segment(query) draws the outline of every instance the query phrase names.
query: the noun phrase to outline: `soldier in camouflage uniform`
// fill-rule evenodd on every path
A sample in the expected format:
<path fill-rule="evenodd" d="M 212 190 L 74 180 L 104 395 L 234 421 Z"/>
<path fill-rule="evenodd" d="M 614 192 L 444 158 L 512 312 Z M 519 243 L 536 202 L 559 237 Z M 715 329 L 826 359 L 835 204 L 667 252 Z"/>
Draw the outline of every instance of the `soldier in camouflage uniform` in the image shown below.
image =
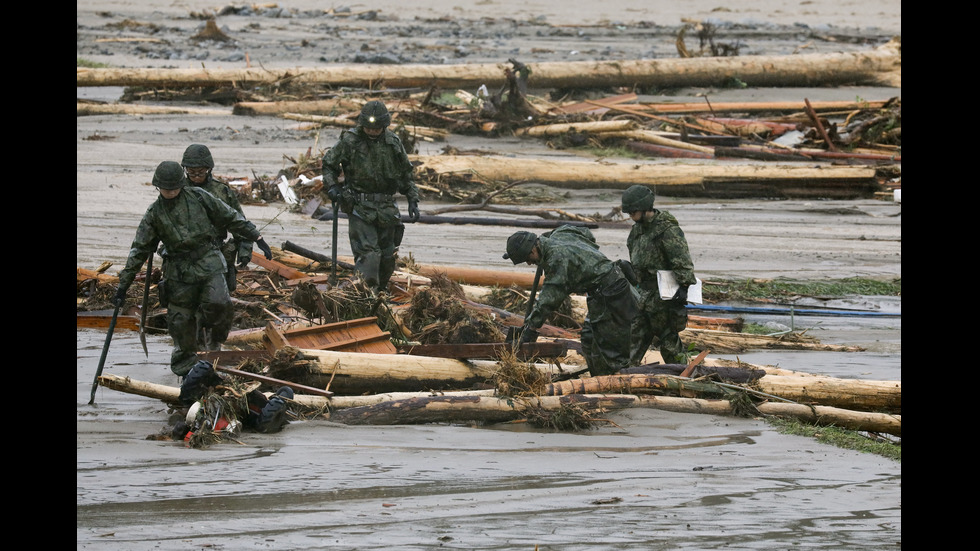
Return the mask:
<path fill-rule="evenodd" d="M 686 307 L 688 286 L 696 284 L 692 261 L 685 236 L 675 217 L 666 211 L 653 208 L 655 193 L 643 185 L 634 185 L 625 190 L 622 199 L 622 211 L 630 216 L 634 223 L 627 240 L 631 263 L 637 279 L 640 295 L 640 314 L 636 317 L 632 329 L 634 343 L 631 355 L 633 365 L 639 365 L 651 344 L 657 343 L 664 363 L 687 363 L 689 356 L 678 334 L 686 328 L 688 318 Z M 679 286 L 678 290 L 669 300 L 661 298 L 657 278 L 657 270 L 672 270 Z"/>
<path fill-rule="evenodd" d="M 534 342 L 543 323 L 571 293 L 587 295 L 587 314 L 581 333 L 583 355 L 593 376 L 612 374 L 630 365 L 630 323 L 637 313 L 635 294 L 618 264 L 610 260 L 600 251 L 593 235 L 587 228 L 565 225 L 540 236 L 521 230 L 508 237 L 504 259 L 510 258 L 514 264 L 540 265 L 544 278 L 539 294 L 522 330 L 521 342 Z"/>
<path fill-rule="evenodd" d="M 185 171 L 189 184 L 207 191 L 245 216 L 236 192 L 228 185 L 214 178 L 212 174 L 214 163 L 210 150 L 203 144 L 192 144 L 186 148 L 183 154 L 181 164 Z M 239 239 L 225 232 L 216 237 L 222 243 L 221 250 L 227 265 L 226 280 L 230 293 L 237 287 L 237 270 L 246 268 L 252 257 L 253 242 Z M 202 326 L 198 328 L 202 347 L 213 350 L 220 348 L 220 343 L 215 339 L 210 327 Z M 233 310 L 229 309 L 228 314 L 233 316 Z M 161 255 L 166 258 L 165 250 Z M 227 320 L 229 327 L 232 320 Z"/>
<path fill-rule="evenodd" d="M 192 144 L 186 148 L 182 158 L 181 164 L 185 170 L 189 183 L 194 186 L 204 189 L 240 213 L 244 218 L 244 213 L 236 192 L 228 185 L 214 178 L 212 174 L 214 163 L 210 150 L 203 144 Z M 218 237 L 223 243 L 221 249 L 229 267 L 228 274 L 229 291 L 233 291 L 237 284 L 236 273 L 238 268 L 246 268 L 252 257 L 252 242 L 235 238 L 226 234 Z"/>
<path fill-rule="evenodd" d="M 119 285 L 113 301 L 116 306 L 124 305 L 127 292 L 143 264 L 162 242 L 167 252 L 160 294 L 166 296 L 168 331 L 175 343 L 171 358 L 171 371 L 180 376 L 187 375 L 197 361 L 198 341 L 198 311 L 212 329 L 213 338 L 222 343 L 227 337 L 232 317 L 228 313 L 232 306 L 226 279 L 227 266 L 217 236 L 229 231 L 238 239 L 256 243 L 268 259 L 272 259 L 272 252 L 255 227 L 238 212 L 204 190 L 188 185 L 182 167 L 174 161 L 165 161 L 157 167 L 151 183 L 158 188 L 160 196 L 148 207 L 139 225 L 124 268 L 119 275 Z"/>
<path fill-rule="evenodd" d="M 401 242 L 404 228 L 394 194 L 401 193 L 407 197 L 409 220 L 415 223 L 421 215 L 418 208 L 419 194 L 413 178 L 413 167 L 401 142 L 395 133 L 389 130 L 391 117 L 383 102 L 375 100 L 365 104 L 358 118 L 358 125 L 350 131 L 343 131 L 337 144 L 325 153 L 322 163 L 323 182 L 329 199 L 348 215 L 349 240 L 355 260 L 355 267 L 369 287 L 378 292 L 386 291 L 389 280 L 395 268 L 397 249 Z"/>

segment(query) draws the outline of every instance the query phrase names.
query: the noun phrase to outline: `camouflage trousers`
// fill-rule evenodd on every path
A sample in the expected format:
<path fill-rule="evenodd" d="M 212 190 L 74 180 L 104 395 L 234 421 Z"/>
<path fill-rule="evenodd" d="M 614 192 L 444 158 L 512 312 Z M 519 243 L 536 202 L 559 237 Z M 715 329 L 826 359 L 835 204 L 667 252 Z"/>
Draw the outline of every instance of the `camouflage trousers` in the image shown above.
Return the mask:
<path fill-rule="evenodd" d="M 168 306 L 167 320 L 169 333 L 174 342 L 174 349 L 171 356 L 171 371 L 180 376 L 186 375 L 197 361 L 197 352 L 204 346 L 199 341 L 199 333 L 202 327 L 207 330 L 209 342 L 219 345 L 227 339 L 233 320 L 234 311 L 227 285 L 225 273 L 219 273 L 200 283 L 188 283 L 171 280 L 167 282 Z"/>
<path fill-rule="evenodd" d="M 635 296 L 628 282 L 622 276 L 612 284 L 594 293 L 589 293 L 587 297 L 587 306 L 588 312 L 581 333 L 582 351 L 592 376 L 613 374 L 630 365 L 631 335 L 631 324 L 638 312 Z"/>
<path fill-rule="evenodd" d="M 640 365 L 644 356 L 652 344 L 658 347 L 664 363 L 673 364 L 687 363 L 688 355 L 679 335 L 686 327 L 689 318 L 684 304 L 673 301 L 665 301 L 656 296 L 656 291 L 641 292 L 640 313 L 636 317 L 632 326 L 633 344 L 631 353 L 632 365 Z"/>
<path fill-rule="evenodd" d="M 391 276 L 395 269 L 397 257 L 397 249 L 401 241 L 400 237 L 405 228 L 400 223 L 388 226 L 376 226 L 365 221 L 355 215 L 348 217 L 349 239 L 355 262 L 355 268 L 361 275 L 367 285 L 380 291 L 386 291 Z"/>

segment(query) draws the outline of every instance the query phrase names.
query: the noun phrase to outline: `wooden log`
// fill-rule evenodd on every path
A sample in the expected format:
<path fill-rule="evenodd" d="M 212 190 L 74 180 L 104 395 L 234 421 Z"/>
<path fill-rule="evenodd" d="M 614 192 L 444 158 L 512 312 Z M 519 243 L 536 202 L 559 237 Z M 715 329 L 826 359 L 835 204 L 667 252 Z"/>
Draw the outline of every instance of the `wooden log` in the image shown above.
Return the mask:
<path fill-rule="evenodd" d="M 548 137 L 565 135 L 571 132 L 589 133 L 601 133 L 625 131 L 637 129 L 638 124 L 634 121 L 625 119 L 621 120 L 595 121 L 589 121 L 578 123 L 569 123 L 542 125 L 524 128 L 517 131 L 517 135 L 523 135 L 535 137 Z"/>
<path fill-rule="evenodd" d="M 117 284 L 118 282 L 118 275 L 112 275 L 96 271 L 77 267 L 76 270 L 76 281 L 79 282 L 95 279 L 100 283 Z"/>
<path fill-rule="evenodd" d="M 446 393 L 436 396 L 442 399 L 434 402 L 432 393 L 392 393 L 363 396 L 339 396 L 327 397 L 297 394 L 291 402 L 297 408 L 310 412 L 333 410 L 329 417 L 331 421 L 355 424 L 378 424 L 488 420 L 509 421 L 524 417 L 524 411 L 515 406 L 514 399 L 494 397 L 494 389 Z M 531 402 L 535 407 L 551 410 L 570 404 L 601 410 L 629 407 L 646 407 L 675 412 L 726 415 L 732 415 L 732 405 L 726 400 L 644 395 L 572 395 L 538 397 Z M 765 415 L 796 418 L 806 423 L 901 436 L 901 415 L 860 412 L 832 407 L 768 402 L 757 405 L 759 412 Z M 141 381 L 110 374 L 98 377 L 99 385 L 110 389 L 160 400 L 169 404 L 177 404 L 180 388 Z M 349 416 L 341 410 L 355 409 Z"/>
<path fill-rule="evenodd" d="M 853 430 L 873 432 L 901 436 L 901 415 L 855 411 L 842 408 L 823 406 L 814 406 L 776 402 L 766 402 L 756 406 L 757 410 L 765 415 L 798 419 L 803 422 L 823 426 L 833 426 Z M 643 395 L 637 397 L 635 406 L 652 408 L 675 412 L 723 415 L 730 415 L 734 412 L 729 400 Z"/>
<path fill-rule="evenodd" d="M 174 114 L 224 116 L 228 114 L 228 110 L 170 106 L 161 106 L 107 103 L 91 103 L 78 101 L 76 109 L 76 117 L 97 115 L 116 114 L 141 115 L 170 115 Z"/>
<path fill-rule="evenodd" d="M 805 378 L 767 374 L 757 382 L 757 387 L 760 391 L 802 404 L 815 404 L 842 408 L 859 411 L 872 411 L 894 413 L 901 413 L 901 381 L 885 381 L 854 379 L 841 379 L 829 377 L 817 377 Z"/>
<path fill-rule="evenodd" d="M 844 85 L 880 85 L 901 87 L 901 50 L 900 37 L 886 44 L 867 52 L 768 56 L 708 57 L 661 59 L 561 62 L 531 64 L 532 74 L 528 85 L 533 88 L 566 88 L 655 87 L 660 88 L 722 86 L 729 79 L 736 78 L 752 87 L 796 86 L 801 87 Z M 410 65 L 358 64 L 311 68 L 268 69 L 260 68 L 227 69 L 93 68 L 77 67 L 75 84 L 80 87 L 96 86 L 187 87 L 247 87 L 288 81 L 300 84 L 318 84 L 375 89 L 382 85 L 392 88 L 435 87 L 446 89 L 474 89 L 480 86 L 499 87 L 506 84 L 510 64 L 492 64 Z"/>
<path fill-rule="evenodd" d="M 343 98 L 333 98 L 324 100 L 300 101 L 247 102 L 238 102 L 234 104 L 232 111 L 233 115 L 258 116 L 281 116 L 287 113 L 293 113 L 312 114 L 328 116 L 335 116 L 339 113 L 356 114 L 360 111 L 362 103 Z"/>
<path fill-rule="evenodd" d="M 526 417 L 528 408 L 556 410 L 563 406 L 573 405 L 589 411 L 604 411 L 629 407 L 635 402 L 635 397 L 619 395 L 575 395 L 571 396 L 548 396 L 527 398 L 471 396 L 467 397 L 439 396 L 383 402 L 375 405 L 343 409 L 330 415 L 331 421 L 352 425 L 381 425 L 444 422 L 477 421 L 492 423 L 515 420 Z"/>
<path fill-rule="evenodd" d="M 878 188 L 875 168 L 863 166 L 793 166 L 731 165 L 721 166 L 670 164 L 604 163 L 477 156 L 411 156 L 413 160 L 419 162 L 418 171 L 433 177 L 442 176 L 474 174 L 485 180 L 508 181 L 527 181 L 573 189 L 625 189 L 633 185 L 664 186 L 685 186 L 702 192 L 737 188 L 739 184 L 759 185 L 754 189 L 748 190 L 749 195 L 766 196 L 809 197 L 817 196 L 838 197 L 871 197 Z"/>
<path fill-rule="evenodd" d="M 685 150 L 701 153 L 706 155 L 713 156 L 714 151 L 712 148 L 698 145 L 666 137 L 656 132 L 644 130 L 632 130 L 628 131 L 614 131 L 603 133 L 600 138 L 612 137 L 638 141 Z"/>
<path fill-rule="evenodd" d="M 694 345 L 697 349 L 708 349 L 713 350 L 717 353 L 740 353 L 750 349 L 814 350 L 821 351 L 856 352 L 863 351 L 860 347 L 848 345 L 824 344 L 819 342 L 814 339 L 806 340 L 795 338 L 791 335 L 772 336 L 694 328 L 689 326 L 679 334 L 683 342 Z"/>
<path fill-rule="evenodd" d="M 493 374 L 462 360 L 395 354 L 363 353 L 323 350 L 291 349 L 296 352 L 290 362 L 273 362 L 270 367 L 271 376 L 317 388 L 324 388 L 338 394 L 370 394 L 382 392 L 471 389 L 486 382 Z"/>
<path fill-rule="evenodd" d="M 98 376 L 99 385 L 114 390 L 161 400 L 167 403 L 174 404 L 178 402 L 180 391 L 179 387 L 174 387 L 141 381 L 109 374 Z"/>
<path fill-rule="evenodd" d="M 797 124 L 782 123 L 751 119 L 740 119 L 713 117 L 698 117 L 694 119 L 702 127 L 724 132 L 728 134 L 749 137 L 756 135 L 767 136 L 779 136 L 797 128 Z"/>
<path fill-rule="evenodd" d="M 668 103 L 648 102 L 631 105 L 634 109 L 650 111 L 656 113 L 670 113 L 683 114 L 713 112 L 745 112 L 749 113 L 766 112 L 803 112 L 806 108 L 805 103 L 801 101 L 769 102 L 706 102 L 674 103 Z M 849 111 L 865 109 L 881 109 L 889 100 L 872 100 L 870 101 L 815 101 L 810 103 L 813 109 L 819 111 Z"/>
<path fill-rule="evenodd" d="M 634 141 L 630 141 L 625 144 L 631 150 L 646 155 L 654 157 L 675 158 L 689 158 L 712 159 L 716 157 L 713 153 L 705 153 L 667 146 Z"/>

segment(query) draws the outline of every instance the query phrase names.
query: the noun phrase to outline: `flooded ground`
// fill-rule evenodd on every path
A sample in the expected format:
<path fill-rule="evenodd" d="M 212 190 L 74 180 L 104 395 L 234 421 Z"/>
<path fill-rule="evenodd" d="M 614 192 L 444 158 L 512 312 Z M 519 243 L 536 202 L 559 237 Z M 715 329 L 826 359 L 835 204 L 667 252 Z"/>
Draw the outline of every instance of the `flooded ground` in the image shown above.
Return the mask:
<path fill-rule="evenodd" d="M 862 549 L 901 545 L 901 464 L 892 460 L 817 443 L 813 439 L 779 434 L 762 420 L 633 408 L 608 414 L 608 424 L 591 431 L 557 432 L 515 424 L 493 425 L 346 426 L 324 421 L 293 422 L 278 434 L 244 433 L 239 444 L 227 443 L 198 451 L 179 442 L 147 440 L 162 431 L 169 415 L 159 401 L 100 388 L 94 405 L 87 404 L 105 333 L 80 329 L 77 334 L 76 548 L 137 551 L 156 549 L 501 549 L 553 550 L 746 549 Z M 167 365 L 171 345 L 166 337 L 149 337 L 149 359 L 144 358 L 135 332 L 119 332 L 110 345 L 106 373 L 175 386 Z M 900 362 L 895 354 L 759 353 L 751 359 L 774 360 L 787 368 L 826 367 L 866 378 L 900 379 Z"/>

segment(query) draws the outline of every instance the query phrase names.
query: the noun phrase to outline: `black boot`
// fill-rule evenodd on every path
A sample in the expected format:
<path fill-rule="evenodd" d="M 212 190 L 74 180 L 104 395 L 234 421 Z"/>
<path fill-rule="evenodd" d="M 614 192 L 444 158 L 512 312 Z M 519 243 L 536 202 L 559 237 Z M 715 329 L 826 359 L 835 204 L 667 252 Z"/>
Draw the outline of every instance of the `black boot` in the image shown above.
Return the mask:
<path fill-rule="evenodd" d="M 281 387 L 262 409 L 257 422 L 256 431 L 263 433 L 270 433 L 279 432 L 288 422 L 286 418 L 287 407 L 286 400 L 293 398 L 294 394 L 291 388 L 287 387 Z"/>
<path fill-rule="evenodd" d="M 194 365 L 189 372 L 181 385 L 178 403 L 184 407 L 189 406 L 198 400 L 203 397 L 208 388 L 216 385 L 222 381 L 214 370 L 210 362 L 203 360 L 199 360 Z"/>

